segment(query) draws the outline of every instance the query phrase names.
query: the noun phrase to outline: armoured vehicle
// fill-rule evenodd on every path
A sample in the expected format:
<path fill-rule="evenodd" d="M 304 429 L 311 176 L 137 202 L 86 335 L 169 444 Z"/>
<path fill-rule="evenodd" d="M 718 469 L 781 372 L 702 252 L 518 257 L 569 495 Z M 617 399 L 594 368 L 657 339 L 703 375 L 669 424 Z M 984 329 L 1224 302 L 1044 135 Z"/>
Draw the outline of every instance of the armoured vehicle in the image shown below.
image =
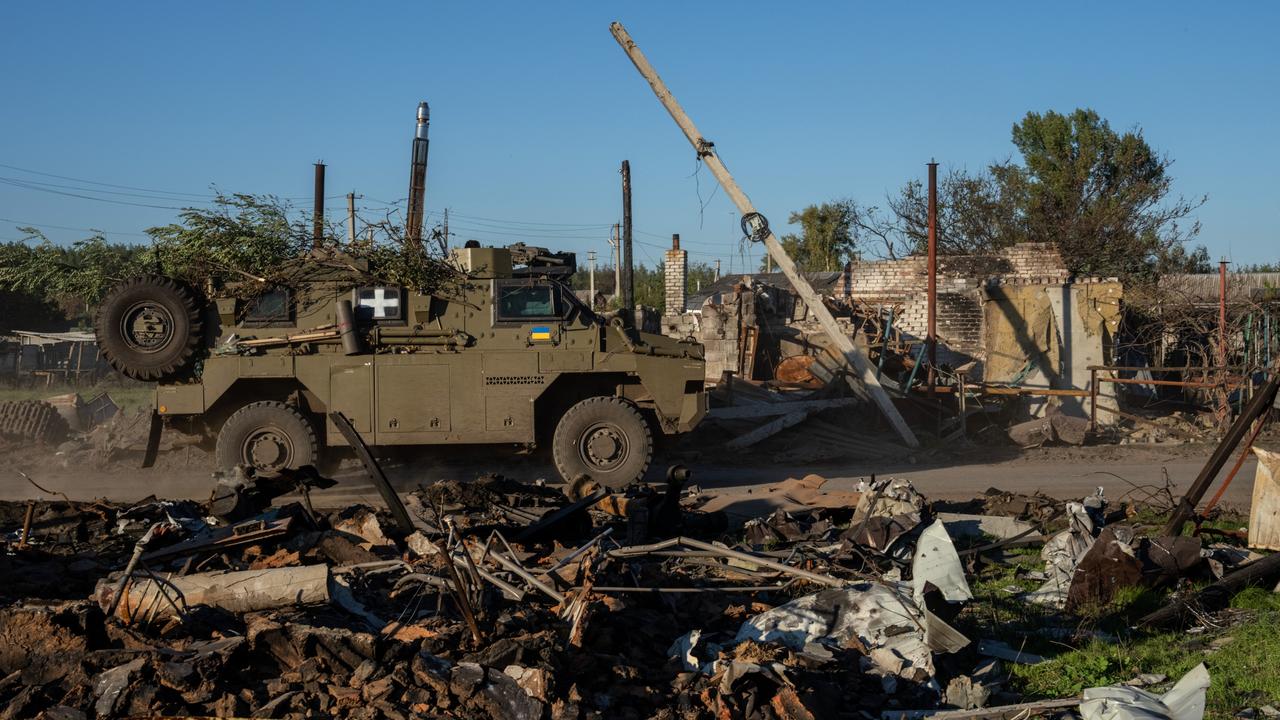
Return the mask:
<path fill-rule="evenodd" d="M 532 247 L 488 248 L 470 244 L 451 253 L 460 280 L 430 292 L 369 282 L 364 262 L 340 258 L 300 259 L 296 279 L 285 286 L 257 287 L 252 280 L 198 288 L 155 274 L 125 282 L 105 299 L 95 324 L 101 349 L 112 366 L 130 377 L 156 381 L 155 414 L 166 423 L 180 423 L 211 438 L 219 466 L 250 465 L 263 474 L 319 463 L 346 442 L 328 413 L 345 415 L 367 445 L 512 444 L 529 448 L 550 446 L 558 472 L 568 481 L 583 474 L 614 487 L 642 478 L 652 456 L 654 432 L 673 434 L 691 430 L 707 412 L 702 347 L 695 343 L 636 331 L 619 313 L 598 314 L 575 297 L 564 281 L 575 271 L 575 256 Z"/>

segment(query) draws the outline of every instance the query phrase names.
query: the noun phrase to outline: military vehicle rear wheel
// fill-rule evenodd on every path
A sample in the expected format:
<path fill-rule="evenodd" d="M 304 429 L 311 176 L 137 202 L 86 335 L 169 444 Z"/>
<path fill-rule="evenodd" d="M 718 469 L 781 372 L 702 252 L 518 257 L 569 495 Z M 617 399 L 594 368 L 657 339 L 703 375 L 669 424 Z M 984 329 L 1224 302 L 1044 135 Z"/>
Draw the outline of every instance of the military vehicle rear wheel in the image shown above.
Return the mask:
<path fill-rule="evenodd" d="M 238 465 L 252 466 L 261 477 L 273 477 L 285 469 L 295 469 L 305 465 L 316 465 L 318 461 L 319 447 L 314 424 L 296 408 L 279 401 L 260 401 L 245 406 L 231 415 L 218 433 L 215 455 L 219 468 L 226 470 Z"/>
<path fill-rule="evenodd" d="M 609 487 L 619 489 L 643 478 L 652 457 L 652 438 L 649 426 L 635 405 L 619 397 L 591 397 L 574 405 L 566 412 L 557 425 L 552 441 L 553 457 L 557 469 L 567 482 L 584 474 Z"/>
<path fill-rule="evenodd" d="M 102 354 L 113 367 L 126 376 L 143 381 L 162 380 L 186 370 L 202 341 L 201 307 L 195 293 L 185 284 L 168 277 L 148 275 L 131 279 L 116 287 L 103 301 L 95 321 L 95 331 Z"/>

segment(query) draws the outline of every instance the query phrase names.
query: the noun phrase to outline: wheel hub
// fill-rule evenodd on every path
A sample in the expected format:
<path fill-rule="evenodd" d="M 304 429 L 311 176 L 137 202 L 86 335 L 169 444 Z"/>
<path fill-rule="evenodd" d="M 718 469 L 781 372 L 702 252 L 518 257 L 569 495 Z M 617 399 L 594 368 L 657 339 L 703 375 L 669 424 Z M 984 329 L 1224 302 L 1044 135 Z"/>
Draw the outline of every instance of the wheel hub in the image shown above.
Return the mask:
<path fill-rule="evenodd" d="M 246 440 L 243 455 L 248 464 L 261 469 L 274 470 L 287 467 L 293 456 L 293 450 L 292 445 L 287 435 L 273 429 L 264 429 L 251 434 Z"/>
<path fill-rule="evenodd" d="M 130 307 L 124 314 L 121 321 L 121 336 L 132 349 L 141 352 L 157 352 L 166 346 L 173 335 L 174 325 L 173 317 L 164 306 L 149 302 L 141 302 Z"/>
<path fill-rule="evenodd" d="M 602 470 L 609 470 L 620 464 L 626 459 L 628 447 L 626 437 L 619 429 L 611 425 L 600 425 L 588 429 L 584 434 L 581 446 L 582 452 L 582 459 L 592 466 Z"/>

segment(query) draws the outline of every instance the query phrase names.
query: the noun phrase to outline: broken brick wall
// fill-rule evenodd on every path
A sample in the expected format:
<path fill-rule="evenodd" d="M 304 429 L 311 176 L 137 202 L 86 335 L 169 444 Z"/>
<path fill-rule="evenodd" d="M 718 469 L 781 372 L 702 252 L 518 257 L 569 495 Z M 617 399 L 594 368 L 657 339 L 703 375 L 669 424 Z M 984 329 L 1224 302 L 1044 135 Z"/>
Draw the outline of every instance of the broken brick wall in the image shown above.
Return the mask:
<path fill-rule="evenodd" d="M 986 287 L 1009 281 L 1045 285 L 1058 285 L 1071 282 L 1071 276 L 1053 243 L 1021 243 L 993 255 L 938 256 L 937 303 L 938 363 L 954 367 L 973 361 L 977 364 L 968 376 L 975 380 L 995 378 L 985 368 L 989 346 L 989 334 L 985 330 L 988 313 Z M 910 339 L 922 339 L 928 335 L 927 257 L 920 255 L 891 260 L 851 262 L 836 289 L 839 298 L 881 307 L 885 314 L 894 307 L 894 326 Z"/>

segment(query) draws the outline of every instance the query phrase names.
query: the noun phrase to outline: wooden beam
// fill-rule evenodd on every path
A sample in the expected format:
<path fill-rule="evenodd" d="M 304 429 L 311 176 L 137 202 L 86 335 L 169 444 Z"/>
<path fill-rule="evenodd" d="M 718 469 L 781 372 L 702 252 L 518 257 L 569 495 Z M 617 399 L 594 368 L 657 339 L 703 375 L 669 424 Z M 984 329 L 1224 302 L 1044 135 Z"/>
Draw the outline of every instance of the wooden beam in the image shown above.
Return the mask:
<path fill-rule="evenodd" d="M 731 449 L 742 449 L 753 445 L 803 421 L 817 411 L 809 410 L 798 410 L 782 416 L 750 432 L 731 440 L 726 446 Z"/>
<path fill-rule="evenodd" d="M 859 351 L 828 310 L 818 294 L 801 274 L 772 231 L 765 226 L 756 228 L 764 231 L 762 240 L 769 254 L 816 317 L 835 347 L 860 377 L 870 395 L 903 442 L 911 448 L 919 447 L 918 439 L 897 410 L 888 394 L 877 379 L 874 367 L 865 353 Z M 719 157 L 713 143 L 704 138 L 622 25 L 614 21 L 610 27 L 612 34 L 696 151 L 699 158 L 712 173 L 743 216 L 762 217 L 731 175 Z"/>
<path fill-rule="evenodd" d="M 837 398 L 837 399 L 781 402 L 770 404 L 758 404 L 710 409 L 705 419 L 712 420 L 746 419 L 789 414 L 796 411 L 815 412 L 832 408 L 849 406 L 855 404 L 859 401 L 854 398 Z"/>
<path fill-rule="evenodd" d="M 998 706 L 968 710 L 887 710 L 881 712 L 881 720 L 1008 720 L 1039 716 L 1047 711 L 1065 710 L 1078 706 L 1080 702 L 1080 697 L 1044 700 L 1013 705 Z"/>

